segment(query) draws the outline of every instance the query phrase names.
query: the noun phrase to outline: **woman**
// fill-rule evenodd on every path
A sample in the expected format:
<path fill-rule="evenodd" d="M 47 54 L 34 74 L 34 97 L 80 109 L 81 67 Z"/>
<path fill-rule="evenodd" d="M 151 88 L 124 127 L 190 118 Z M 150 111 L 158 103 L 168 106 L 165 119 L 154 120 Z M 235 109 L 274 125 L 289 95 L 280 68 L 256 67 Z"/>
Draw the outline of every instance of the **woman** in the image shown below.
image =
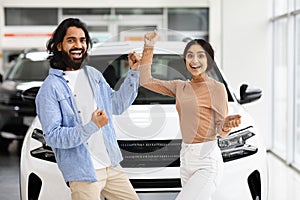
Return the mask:
<path fill-rule="evenodd" d="M 180 167 L 182 190 L 178 195 L 177 200 L 187 200 L 194 199 L 209 200 L 216 189 L 217 185 L 220 181 L 223 169 L 223 162 L 220 150 L 217 143 L 217 136 L 226 137 L 232 128 L 237 127 L 240 123 L 240 115 L 235 115 L 227 116 L 228 107 L 227 102 L 227 93 L 224 85 L 207 76 L 207 72 L 214 64 L 214 52 L 210 44 L 204 40 L 200 39 L 191 40 L 186 46 L 183 54 L 186 67 L 193 79 L 184 81 L 180 80 L 170 80 L 168 81 L 156 79 L 151 76 L 151 68 L 154 46 L 158 38 L 157 32 L 150 32 L 145 35 L 144 39 L 145 43 L 140 68 L 140 84 L 144 87 L 155 92 L 174 97 L 176 100 L 176 108 L 178 112 L 182 137 L 182 146 L 180 158 L 181 162 Z"/>

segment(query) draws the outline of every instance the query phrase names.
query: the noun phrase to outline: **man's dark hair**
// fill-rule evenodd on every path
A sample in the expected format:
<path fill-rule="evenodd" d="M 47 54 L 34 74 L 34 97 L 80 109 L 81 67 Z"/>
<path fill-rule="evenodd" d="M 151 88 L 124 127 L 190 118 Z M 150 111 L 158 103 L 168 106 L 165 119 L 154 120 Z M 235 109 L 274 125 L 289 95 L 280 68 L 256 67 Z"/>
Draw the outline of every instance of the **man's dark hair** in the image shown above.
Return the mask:
<path fill-rule="evenodd" d="M 63 61 L 62 56 L 62 52 L 57 50 L 57 45 L 63 41 L 64 37 L 66 34 L 68 28 L 71 27 L 75 27 L 80 28 L 84 31 L 87 45 L 87 51 L 92 45 L 91 39 L 90 37 L 85 23 L 76 18 L 67 18 L 61 22 L 53 33 L 52 37 L 51 37 L 47 43 L 47 50 L 50 55 L 48 58 L 49 59 L 51 68 L 65 70 L 66 67 Z"/>
<path fill-rule="evenodd" d="M 214 51 L 210 43 L 203 39 L 194 39 L 190 41 L 189 41 L 186 46 L 184 50 L 183 57 L 184 57 L 184 61 L 186 64 L 186 58 L 185 60 L 187 53 L 188 49 L 193 45 L 197 44 L 201 46 L 205 51 L 207 59 L 208 64 L 207 69 L 208 70 L 209 70 L 215 66 L 216 64 L 214 60 Z"/>

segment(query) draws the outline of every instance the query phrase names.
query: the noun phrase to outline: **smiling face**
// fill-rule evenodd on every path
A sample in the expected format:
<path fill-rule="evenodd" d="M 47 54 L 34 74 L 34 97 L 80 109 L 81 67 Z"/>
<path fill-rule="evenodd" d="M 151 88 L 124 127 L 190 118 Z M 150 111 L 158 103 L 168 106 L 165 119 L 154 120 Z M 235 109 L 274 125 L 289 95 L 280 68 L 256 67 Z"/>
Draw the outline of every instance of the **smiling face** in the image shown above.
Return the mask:
<path fill-rule="evenodd" d="M 65 36 L 64 37 L 62 42 L 57 45 L 57 49 L 62 52 L 62 58 L 66 65 L 66 70 L 68 70 L 75 69 L 75 70 L 80 68 L 83 62 L 87 56 L 87 51 L 86 53 L 87 46 L 85 34 L 83 30 L 74 26 L 68 28 Z"/>
<path fill-rule="evenodd" d="M 187 52 L 185 59 L 186 63 L 187 70 L 191 73 L 193 77 L 198 76 L 207 70 L 207 59 L 205 51 L 199 44 L 194 44 L 192 45 L 191 45 Z"/>

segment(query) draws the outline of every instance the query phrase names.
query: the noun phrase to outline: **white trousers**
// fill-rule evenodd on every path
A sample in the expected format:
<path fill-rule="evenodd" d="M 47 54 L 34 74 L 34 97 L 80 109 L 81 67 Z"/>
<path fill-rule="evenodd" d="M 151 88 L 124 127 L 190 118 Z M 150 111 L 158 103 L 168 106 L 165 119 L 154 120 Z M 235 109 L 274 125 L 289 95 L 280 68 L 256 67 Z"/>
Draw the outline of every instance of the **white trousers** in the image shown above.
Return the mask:
<path fill-rule="evenodd" d="M 223 162 L 221 153 L 216 140 L 212 141 L 194 144 L 187 144 L 183 143 L 180 155 L 181 162 L 180 167 L 181 181 L 182 185 L 182 189 L 178 196 L 177 196 L 176 200 L 211 200 L 211 196 L 212 196 L 221 180 L 223 172 Z"/>

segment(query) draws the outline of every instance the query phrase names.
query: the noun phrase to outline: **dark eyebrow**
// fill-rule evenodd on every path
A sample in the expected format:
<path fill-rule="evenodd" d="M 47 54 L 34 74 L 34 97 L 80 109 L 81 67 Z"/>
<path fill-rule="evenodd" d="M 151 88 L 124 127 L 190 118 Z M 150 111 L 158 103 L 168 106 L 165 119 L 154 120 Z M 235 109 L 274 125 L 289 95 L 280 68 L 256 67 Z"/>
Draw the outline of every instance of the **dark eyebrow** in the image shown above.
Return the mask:
<path fill-rule="evenodd" d="M 197 51 L 197 53 L 205 53 L 204 49 L 203 51 L 201 50 L 202 51 Z M 192 51 L 188 51 L 187 53 L 194 53 Z"/>
<path fill-rule="evenodd" d="M 70 36 L 65 39 L 75 39 L 75 37 L 74 36 Z"/>
<path fill-rule="evenodd" d="M 65 39 L 76 39 L 76 37 L 72 36 L 70 36 Z M 80 37 L 81 41 L 83 39 L 86 39 L 86 37 Z"/>

